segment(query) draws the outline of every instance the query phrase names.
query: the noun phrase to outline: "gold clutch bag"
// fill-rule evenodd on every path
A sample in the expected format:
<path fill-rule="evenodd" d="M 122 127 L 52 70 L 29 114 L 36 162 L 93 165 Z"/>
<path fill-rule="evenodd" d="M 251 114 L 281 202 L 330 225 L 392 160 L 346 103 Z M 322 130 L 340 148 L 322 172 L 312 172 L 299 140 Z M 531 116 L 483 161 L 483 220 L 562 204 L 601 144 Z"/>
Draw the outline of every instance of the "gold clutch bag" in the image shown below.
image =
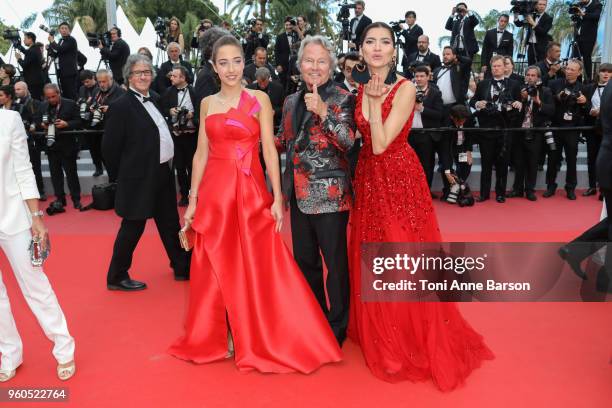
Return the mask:
<path fill-rule="evenodd" d="M 186 251 L 191 251 L 194 245 L 195 237 L 195 232 L 189 224 L 181 228 L 178 234 L 181 247 Z"/>

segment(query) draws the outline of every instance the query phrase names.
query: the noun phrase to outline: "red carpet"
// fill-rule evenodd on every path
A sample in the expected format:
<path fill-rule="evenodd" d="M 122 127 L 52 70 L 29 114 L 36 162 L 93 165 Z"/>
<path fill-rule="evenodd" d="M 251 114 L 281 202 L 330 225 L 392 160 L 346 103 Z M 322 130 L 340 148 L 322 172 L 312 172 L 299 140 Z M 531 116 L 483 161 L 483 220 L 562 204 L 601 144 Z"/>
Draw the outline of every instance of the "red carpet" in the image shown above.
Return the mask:
<path fill-rule="evenodd" d="M 199 366 L 180 361 L 165 354 L 165 349 L 180 333 L 186 305 L 188 283 L 174 281 L 153 223 L 149 224 L 135 255 L 132 277 L 147 282 L 149 289 L 138 293 L 116 293 L 105 290 L 105 276 L 119 219 L 113 213 L 92 211 L 81 214 L 71 210 L 66 214 L 45 218 L 52 236 L 53 253 L 46 266 L 46 271 L 58 295 L 77 345 L 77 375 L 67 383 L 57 381 L 50 343 L 44 336 L 20 293 L 4 255 L 0 257 L 0 268 L 10 296 L 16 321 L 24 342 L 24 363 L 13 380 L 1 387 L 69 387 L 69 404 L 22 403 L 11 406 L 140 407 L 383 407 L 519 407 L 609 407 L 612 400 L 612 303 L 496 303 L 459 305 L 469 321 L 483 335 L 497 357 L 474 372 L 463 387 L 450 393 L 442 394 L 430 382 L 389 384 L 379 381 L 370 374 L 357 347 L 349 341 L 344 345 L 345 361 L 339 364 L 324 367 L 312 375 L 280 375 L 240 374 L 231 361 Z M 464 209 L 437 202 L 436 207 L 445 240 L 490 241 L 563 241 L 571 239 L 599 218 L 602 203 L 592 197 L 571 202 L 558 195 L 548 200 L 540 199 L 535 203 L 513 198 L 504 205 L 491 201 Z M 287 224 L 283 235 L 289 236 Z"/>

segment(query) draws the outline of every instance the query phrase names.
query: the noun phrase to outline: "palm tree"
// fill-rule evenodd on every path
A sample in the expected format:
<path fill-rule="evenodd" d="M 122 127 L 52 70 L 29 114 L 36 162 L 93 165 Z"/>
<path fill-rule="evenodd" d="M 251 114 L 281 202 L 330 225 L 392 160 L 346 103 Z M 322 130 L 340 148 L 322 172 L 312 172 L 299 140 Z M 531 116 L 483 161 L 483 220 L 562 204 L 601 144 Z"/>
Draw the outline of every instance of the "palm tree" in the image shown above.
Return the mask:
<path fill-rule="evenodd" d="M 574 32 L 574 27 L 571 20 L 566 2 L 562 0 L 553 0 L 549 3 L 547 13 L 553 17 L 554 24 L 550 33 L 554 40 L 563 44 L 572 40 Z"/>
<path fill-rule="evenodd" d="M 43 15 L 50 25 L 54 26 L 58 25 L 65 20 L 71 24 L 76 20 L 80 25 L 83 20 L 88 29 L 96 30 L 101 32 L 106 30 L 106 4 L 105 0 L 54 0 L 53 5 L 43 12 Z M 123 1 L 119 0 L 117 3 L 123 5 Z M 95 23 L 91 28 L 91 21 Z"/>
<path fill-rule="evenodd" d="M 256 16 L 265 20 L 267 15 L 268 7 L 275 3 L 287 4 L 286 0 L 229 0 L 228 5 L 234 5 L 230 10 L 230 15 L 237 16 L 244 15 L 246 21 L 251 15 Z"/>

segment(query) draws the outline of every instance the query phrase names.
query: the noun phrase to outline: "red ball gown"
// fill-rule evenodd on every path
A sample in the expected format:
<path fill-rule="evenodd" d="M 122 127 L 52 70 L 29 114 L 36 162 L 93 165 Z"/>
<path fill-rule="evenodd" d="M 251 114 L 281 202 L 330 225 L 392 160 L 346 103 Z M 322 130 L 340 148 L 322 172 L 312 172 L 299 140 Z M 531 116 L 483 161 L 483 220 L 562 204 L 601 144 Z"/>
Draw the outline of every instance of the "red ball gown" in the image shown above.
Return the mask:
<path fill-rule="evenodd" d="M 350 221 L 351 307 L 349 323 L 349 337 L 360 344 L 367 364 L 374 375 L 386 381 L 395 382 L 404 380 L 419 381 L 432 379 L 439 389 L 446 391 L 457 387 L 484 360 L 493 358 L 493 354 L 484 343 L 482 337 L 464 320 L 455 303 L 409 302 L 362 302 L 360 296 L 361 275 L 356 266 L 360 265 L 360 244 L 370 242 L 441 242 L 441 236 L 425 175 L 417 155 L 407 142 L 413 116 L 412 114 L 399 134 L 383 154 L 373 155 L 370 127 L 362 112 L 363 90 L 362 86 L 359 91 L 356 107 L 356 122 L 363 139 L 355 177 L 354 187 L 356 198 Z M 382 109 L 383 122 L 388 117 L 396 93 L 402 81 L 394 86 L 384 101 Z"/>
<path fill-rule="evenodd" d="M 205 117 L 206 134 L 209 140 L 209 153 L 207 165 L 198 192 L 199 199 L 192 227 L 197 232 L 192 257 L 189 306 L 186 320 L 185 335 L 170 348 L 169 352 L 176 357 L 198 363 L 204 363 L 225 359 L 228 352 L 228 323 L 232 333 L 235 349 L 235 364 L 242 371 L 255 370 L 275 373 L 296 372 L 309 373 L 326 363 L 341 361 L 341 352 L 334 336 L 310 288 L 280 235 L 275 232 L 275 222 L 269 210 L 274 200 L 266 188 L 265 178 L 258 157 L 260 134 L 259 121 L 253 116 L 259 109 L 258 100 L 243 90 L 238 108 Z"/>

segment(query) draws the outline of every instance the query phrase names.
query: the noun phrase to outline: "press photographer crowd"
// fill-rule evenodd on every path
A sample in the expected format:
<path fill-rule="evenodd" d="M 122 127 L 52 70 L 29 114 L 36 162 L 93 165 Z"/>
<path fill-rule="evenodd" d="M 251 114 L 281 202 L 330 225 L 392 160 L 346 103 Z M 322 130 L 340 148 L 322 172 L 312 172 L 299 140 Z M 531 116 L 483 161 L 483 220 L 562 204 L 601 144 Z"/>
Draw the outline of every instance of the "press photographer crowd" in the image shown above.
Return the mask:
<path fill-rule="evenodd" d="M 546 189 L 540 197 L 547 198 L 557 194 L 561 164 L 566 163 L 564 191 L 569 200 L 576 200 L 578 147 L 581 142 L 587 145 L 588 185 L 582 196 L 598 195 L 595 162 L 601 142 L 600 98 L 612 72 L 612 63 L 592 63 L 602 5 L 598 0 L 581 0 L 567 6 L 575 32 L 564 59 L 561 44 L 549 34 L 555 22 L 547 12 L 547 0 L 529 1 L 511 0 L 510 13 L 500 15 L 496 27 L 487 31 L 480 45 L 474 32 L 481 22 L 462 1 L 454 7 L 444 26 L 451 33 L 450 42 L 438 56 L 431 49 L 426 27 L 419 26 L 415 11 L 406 11 L 404 19 L 390 23 L 401 60 L 393 59 L 393 71 L 414 81 L 418 92 L 409 142 L 418 155 L 431 188 L 437 173 L 444 185 L 439 199 L 464 206 L 490 199 L 494 172 L 496 201 L 503 204 L 507 198 L 524 197 L 534 202 L 537 174 L 545 169 Z M 0 108 L 19 111 L 28 136 L 28 149 L 42 202 L 46 200 L 40 154 L 47 155 L 55 199 L 45 211 L 51 215 L 66 211 L 65 176 L 73 208 L 83 209 L 77 163 L 81 150 L 89 149 L 95 169 L 93 177 L 103 176 L 108 159 L 102 151 L 108 107 L 133 90 L 125 63 L 134 51 L 150 60 L 154 69 L 137 74 L 154 77 L 150 92 L 156 114 L 167 122 L 173 144 L 172 165 L 180 191 L 179 206 L 188 206 L 192 162 L 198 142 L 199 112 L 201 99 L 218 92 L 220 86 L 211 59 L 214 41 L 229 33 L 236 34 L 226 21 L 218 26 L 204 18 L 192 35 L 182 34 L 180 20 L 159 18 L 153 23 L 158 37 L 155 49 L 131 49 L 117 26 L 103 34 L 87 33 L 89 45 L 100 50 L 100 62 L 96 70 L 83 69 L 87 62 L 71 32 L 71 24 L 64 22 L 54 29 L 40 27 L 48 33 L 48 46 L 41 44 L 33 32 L 4 31 L 4 38 L 11 41 L 17 64 L 0 64 Z M 283 33 L 266 33 L 266 22 L 258 17 L 249 22 L 250 32 L 240 40 L 245 54 L 244 87 L 267 92 L 274 110 L 274 127 L 280 127 L 286 97 L 304 89 L 297 63 L 300 44 L 307 36 L 317 34 L 303 16 L 285 18 Z M 336 86 L 356 95 L 369 78 L 360 54 L 361 34 L 372 21 L 365 13 L 365 1 L 343 2 L 338 15 L 343 46 L 337 54 L 338 67 L 332 76 Z M 481 166 L 478 197 L 472 197 L 468 183 L 476 148 L 480 152 Z M 359 142 L 346 155 L 354 173 L 360 146 Z M 519 39 L 508 29 L 511 19 L 521 35 Z M 514 184 L 507 186 L 508 172 L 514 171 Z"/>

